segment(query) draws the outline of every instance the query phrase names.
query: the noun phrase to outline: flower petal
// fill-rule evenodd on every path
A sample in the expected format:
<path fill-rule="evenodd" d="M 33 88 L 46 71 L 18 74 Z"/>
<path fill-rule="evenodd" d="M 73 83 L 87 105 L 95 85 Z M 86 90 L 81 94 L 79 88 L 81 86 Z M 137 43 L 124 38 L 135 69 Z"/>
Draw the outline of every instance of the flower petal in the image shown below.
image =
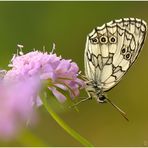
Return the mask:
<path fill-rule="evenodd" d="M 59 102 L 63 103 L 66 99 L 66 97 L 61 93 L 57 90 L 56 89 L 55 87 L 48 87 L 52 92 L 55 97 L 57 98 Z"/>

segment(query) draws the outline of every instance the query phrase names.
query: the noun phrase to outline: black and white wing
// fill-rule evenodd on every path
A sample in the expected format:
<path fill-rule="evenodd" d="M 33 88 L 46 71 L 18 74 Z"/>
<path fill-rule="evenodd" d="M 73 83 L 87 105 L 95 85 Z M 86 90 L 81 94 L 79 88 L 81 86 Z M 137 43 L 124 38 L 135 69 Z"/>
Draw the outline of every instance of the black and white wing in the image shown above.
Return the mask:
<path fill-rule="evenodd" d="M 85 66 L 85 74 L 88 79 L 91 80 L 95 81 L 98 85 L 102 86 L 103 91 L 106 91 L 110 89 L 117 84 L 130 67 L 132 65 L 139 54 L 144 43 L 144 42 L 146 35 L 147 25 L 145 21 L 140 19 L 134 18 L 125 18 L 123 19 L 115 20 L 105 24 L 104 25 L 100 27 L 96 27 L 87 37 L 85 52 L 84 58 Z"/>

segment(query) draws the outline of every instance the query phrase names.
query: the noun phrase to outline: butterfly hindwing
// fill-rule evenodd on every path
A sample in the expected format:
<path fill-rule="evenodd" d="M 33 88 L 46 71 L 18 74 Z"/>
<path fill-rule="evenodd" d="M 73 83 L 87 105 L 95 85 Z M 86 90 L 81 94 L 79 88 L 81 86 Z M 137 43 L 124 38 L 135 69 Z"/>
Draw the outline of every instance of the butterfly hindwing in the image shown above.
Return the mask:
<path fill-rule="evenodd" d="M 89 80 L 93 80 L 93 81 L 97 82 L 98 85 L 102 86 L 103 91 L 107 91 L 108 90 L 117 84 L 133 63 L 137 57 L 143 45 L 145 39 L 146 33 L 146 24 L 143 20 L 139 19 L 131 18 L 123 18 L 125 19 L 115 20 L 110 22 L 103 25 L 103 26 L 95 28 L 88 36 L 87 38 L 85 52 L 85 73 Z"/>

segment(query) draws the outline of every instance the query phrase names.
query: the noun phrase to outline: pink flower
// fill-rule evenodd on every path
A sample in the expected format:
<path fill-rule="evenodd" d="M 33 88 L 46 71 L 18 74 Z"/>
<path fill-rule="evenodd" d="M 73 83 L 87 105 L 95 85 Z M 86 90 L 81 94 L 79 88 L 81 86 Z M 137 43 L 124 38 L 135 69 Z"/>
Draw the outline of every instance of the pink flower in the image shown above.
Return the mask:
<path fill-rule="evenodd" d="M 28 87 L 30 83 L 29 79 L 28 81 L 21 83 L 23 82 L 19 82 L 15 84 L 11 85 L 9 85 L 3 81 L 1 81 L 0 86 L 0 138 L 6 140 L 13 137 L 18 133 L 25 123 L 25 126 L 28 120 L 30 120 L 30 122 L 34 120 L 35 118 L 35 111 L 33 106 L 34 104 L 34 97 L 37 97 L 34 95 L 35 91 L 36 90 L 32 90 L 33 87 Z"/>
<path fill-rule="evenodd" d="M 84 86 L 84 82 L 81 79 L 77 78 L 79 69 L 76 63 L 72 62 L 70 61 L 72 60 L 66 60 L 59 57 L 55 54 L 49 54 L 46 52 L 33 51 L 23 55 L 19 55 L 15 57 L 13 57 L 11 65 L 12 69 L 8 71 L 5 77 L 5 80 L 10 81 L 21 81 L 29 78 L 34 77 L 40 81 L 40 82 L 47 81 L 49 90 L 51 90 L 53 94 L 60 102 L 64 102 L 67 98 L 58 90 L 61 89 L 67 91 L 70 93 L 70 97 L 73 98 L 79 95 L 79 89 Z"/>
<path fill-rule="evenodd" d="M 12 68 L 8 72 L 0 78 L 0 138 L 6 138 L 11 137 L 18 133 L 24 124 L 26 124 L 28 120 L 33 121 L 35 118 L 35 112 L 34 107 L 41 105 L 42 103 L 39 95 L 43 85 L 45 85 L 53 94 L 60 102 L 64 102 L 66 99 L 65 95 L 59 90 L 67 91 L 72 99 L 79 95 L 79 90 L 84 86 L 84 82 L 78 78 L 78 73 L 79 69 L 76 63 L 75 63 L 70 60 L 66 60 L 59 57 L 55 54 L 50 53 L 49 55 L 47 52 L 32 51 L 24 55 L 23 54 L 15 56 L 11 59 L 12 63 L 8 65 Z"/>

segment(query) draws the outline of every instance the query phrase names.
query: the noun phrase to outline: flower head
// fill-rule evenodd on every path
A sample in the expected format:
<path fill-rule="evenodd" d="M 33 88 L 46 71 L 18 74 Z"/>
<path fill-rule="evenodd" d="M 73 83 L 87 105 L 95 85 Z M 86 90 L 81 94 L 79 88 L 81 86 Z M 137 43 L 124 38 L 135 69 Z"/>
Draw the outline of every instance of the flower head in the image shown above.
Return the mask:
<path fill-rule="evenodd" d="M 77 79 L 79 69 L 76 63 L 75 63 L 70 60 L 66 60 L 59 57 L 55 54 L 44 52 L 37 51 L 33 51 L 23 55 L 19 55 L 15 57 L 13 57 L 11 65 L 12 69 L 8 71 L 5 77 L 5 80 L 10 81 L 20 81 L 30 78 L 35 78 L 39 81 L 41 82 L 45 81 L 49 82 L 48 88 L 52 91 L 54 95 L 60 102 L 64 102 L 67 98 L 58 90 L 61 89 L 67 91 L 69 91 L 71 98 L 73 98 L 79 95 L 79 90 L 83 85 L 84 87 L 84 82 L 78 78 Z"/>
<path fill-rule="evenodd" d="M 7 72 L 2 70 L 0 72 L 0 138 L 6 138 L 14 136 L 15 132 L 16 134 L 25 122 L 25 125 L 29 119 L 32 121 L 35 117 L 35 112 L 34 107 L 42 104 L 41 100 L 39 96 L 41 90 L 43 85 L 46 84 L 46 86 L 60 102 L 64 102 L 66 99 L 65 95 L 59 90 L 67 91 L 72 99 L 79 95 L 79 89 L 84 86 L 84 82 L 78 78 L 78 73 L 79 69 L 76 63 L 75 63 L 70 60 L 66 60 L 59 57 L 55 54 L 45 52 L 35 51 L 30 52 L 24 55 L 21 50 L 21 54 L 13 56 L 11 62 L 8 66 L 12 68 Z"/>

